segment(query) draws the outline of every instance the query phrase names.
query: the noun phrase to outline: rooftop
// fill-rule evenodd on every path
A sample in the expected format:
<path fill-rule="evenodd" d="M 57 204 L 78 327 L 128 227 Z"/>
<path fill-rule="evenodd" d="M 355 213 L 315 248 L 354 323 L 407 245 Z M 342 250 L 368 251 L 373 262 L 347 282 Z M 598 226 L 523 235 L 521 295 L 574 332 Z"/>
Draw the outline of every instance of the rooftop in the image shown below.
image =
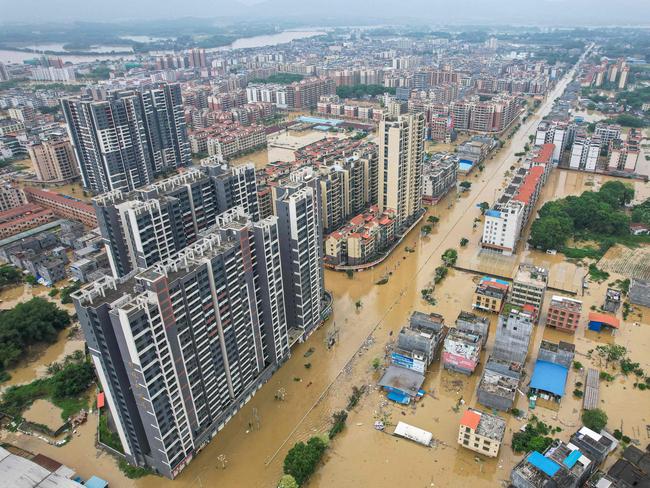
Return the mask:
<path fill-rule="evenodd" d="M 505 432 L 506 424 L 505 420 L 495 415 L 472 408 L 468 408 L 465 412 L 461 420 L 461 425 L 469 427 L 479 435 L 500 442 L 503 438 Z"/>
<path fill-rule="evenodd" d="M 534 371 L 531 379 L 530 388 L 550 393 L 560 397 L 564 396 L 566 382 L 568 375 L 568 369 L 561 365 L 541 360 L 536 361 Z"/>

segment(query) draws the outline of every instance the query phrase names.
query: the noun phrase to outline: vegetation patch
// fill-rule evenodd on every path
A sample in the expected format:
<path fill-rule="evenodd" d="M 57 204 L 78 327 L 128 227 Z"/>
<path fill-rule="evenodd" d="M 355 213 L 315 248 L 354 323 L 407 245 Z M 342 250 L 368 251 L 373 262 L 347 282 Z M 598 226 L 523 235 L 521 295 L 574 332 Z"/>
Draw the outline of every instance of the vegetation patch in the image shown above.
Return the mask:
<path fill-rule="evenodd" d="M 518 453 L 534 451 L 543 452 L 549 447 L 553 440 L 549 435 L 552 433 L 551 427 L 533 415 L 523 431 L 520 431 L 513 434 L 512 443 L 512 448 L 515 453 Z"/>
<path fill-rule="evenodd" d="M 61 309 L 51 302 L 39 297 L 35 297 L 28 301 L 17 305 L 12 309 L 0 313 L 0 371 L 13 366 L 26 354 L 30 346 L 43 343 L 50 344 L 57 340 L 59 331 L 68 326 L 71 321 L 70 316 L 67 311 Z"/>

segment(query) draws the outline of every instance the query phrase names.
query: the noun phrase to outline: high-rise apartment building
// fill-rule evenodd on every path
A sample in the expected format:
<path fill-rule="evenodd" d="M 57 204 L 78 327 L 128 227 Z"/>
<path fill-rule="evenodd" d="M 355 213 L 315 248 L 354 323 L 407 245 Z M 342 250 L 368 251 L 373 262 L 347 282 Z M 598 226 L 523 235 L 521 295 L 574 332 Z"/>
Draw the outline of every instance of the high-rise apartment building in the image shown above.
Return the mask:
<path fill-rule="evenodd" d="M 0 63 L 0 81 L 7 81 L 11 78 L 5 64 L 1 62 Z"/>
<path fill-rule="evenodd" d="M 397 117 L 388 117 L 381 121 L 379 129 L 378 186 L 378 205 L 381 212 L 390 209 L 395 211 L 397 222 L 400 227 L 410 224 L 413 220 L 422 210 L 422 184 L 424 145 L 424 134 L 425 124 L 424 113 L 418 113 L 401 115 Z"/>
<path fill-rule="evenodd" d="M 589 137 L 586 133 L 583 132 L 576 134 L 571 152 L 569 165 L 571 169 L 594 172 L 596 168 L 601 149 L 601 141 L 600 137 L 594 136 Z"/>
<path fill-rule="evenodd" d="M 110 94 L 106 100 L 98 101 L 77 97 L 62 99 L 62 105 L 70 136 L 79 164 L 84 187 L 97 193 L 115 190 L 129 191 L 151 183 L 157 175 L 190 163 L 191 158 L 187 136 L 180 88 L 178 84 L 159 83 L 132 90 L 117 91 Z"/>
<path fill-rule="evenodd" d="M 321 201 L 321 214 L 325 233 L 329 233 L 339 228 L 351 217 L 359 214 L 372 205 L 377 204 L 377 155 L 376 146 L 369 146 L 359 151 L 355 151 L 352 156 L 338 159 L 329 164 L 320 166 L 318 173 Z"/>
<path fill-rule="evenodd" d="M 277 219 L 272 217 L 252 224 L 241 209 L 232 209 L 219 217 L 214 226 L 199 240 L 176 255 L 123 280 L 105 277 L 74 293 L 73 301 L 127 461 L 133 465 L 146 466 L 169 478 L 174 478 L 266 381 L 289 354 Z"/>
<path fill-rule="evenodd" d="M 28 146 L 28 151 L 30 158 L 33 163 L 38 180 L 43 181 L 57 181 L 64 182 L 73 180 L 79 176 L 79 171 L 78 166 L 72 145 L 67 138 L 53 138 Z"/>
<path fill-rule="evenodd" d="M 117 190 L 96 197 L 93 202 L 113 273 L 117 277 L 125 276 L 136 268 L 144 269 L 174 255 L 196 241 L 202 231 L 214 225 L 217 215 L 237 206 L 254 220 L 259 218 L 255 172 L 253 165 L 234 167 L 212 165 L 197 169 L 193 169 L 129 193 Z"/>
<path fill-rule="evenodd" d="M 287 323 L 291 337 L 304 339 L 322 323 L 321 310 L 321 301 L 324 294 L 323 251 L 323 238 L 318 195 L 319 189 L 318 180 L 314 178 L 307 181 L 299 181 L 299 177 L 276 190 L 275 213 L 278 218 L 278 225 L 280 232 L 280 247 L 282 258 L 282 273 L 284 281 L 285 299 L 287 310 Z"/>

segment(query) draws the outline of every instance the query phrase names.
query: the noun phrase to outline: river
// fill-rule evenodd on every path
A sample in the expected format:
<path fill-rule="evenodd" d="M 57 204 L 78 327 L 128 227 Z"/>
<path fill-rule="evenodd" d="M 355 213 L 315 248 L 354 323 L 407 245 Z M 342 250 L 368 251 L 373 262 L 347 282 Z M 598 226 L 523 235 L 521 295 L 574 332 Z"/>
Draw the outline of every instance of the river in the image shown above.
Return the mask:
<path fill-rule="evenodd" d="M 326 32 L 319 30 L 288 30 L 276 34 L 247 37 L 236 39 L 231 45 L 206 50 L 211 52 L 233 49 L 260 48 L 258 47 L 273 46 L 288 43 L 294 40 L 307 38 L 325 34 Z M 64 62 L 79 63 L 101 60 L 133 59 L 137 56 L 133 54 L 120 55 L 110 54 L 110 51 L 131 51 L 131 46 L 100 46 L 91 48 L 94 52 L 86 54 L 64 54 L 58 55 Z M 39 56 L 39 51 L 46 50 L 63 51 L 63 44 L 44 44 L 36 46 L 28 46 L 36 52 L 25 52 L 0 49 L 0 62 L 9 63 L 21 63 Z"/>
<path fill-rule="evenodd" d="M 440 218 L 431 235 L 423 237 L 416 228 L 398 249 L 378 267 L 348 276 L 326 270 L 325 283 L 334 296 L 333 315 L 307 342 L 295 348 L 290 359 L 178 477 L 174 482 L 150 476 L 136 481 L 124 479 L 108 456 L 97 453 L 88 440 L 89 426 L 85 426 L 81 436 L 60 449 L 5 433 L 5 440 L 41 452 L 77 469 L 82 476 L 98 475 L 108 480 L 111 486 L 147 488 L 232 487 L 274 488 L 282 472 L 282 461 L 288 449 L 296 442 L 329 429 L 331 412 L 344 408 L 353 386 L 370 385 L 370 391 L 349 416 L 346 428 L 335 441 L 307 487 L 312 488 L 375 486 L 461 487 L 469 483 L 475 488 L 499 486 L 521 456 L 514 456 L 509 446 L 512 434 L 523 423 L 506 413 L 507 433 L 498 459 L 478 459 L 474 453 L 456 447 L 458 425 L 463 409 L 453 410 L 461 398 L 469 405 L 476 405 L 475 391 L 480 371 L 469 377 L 442 371 L 438 362 L 431 365 L 424 388 L 429 394 L 414 409 L 387 405 L 383 394 L 373 388 L 379 376 L 370 365 L 374 358 L 384 359 L 385 348 L 414 310 L 440 312 L 451 326 L 460 310 L 470 310 L 475 275 L 453 270 L 436 289 L 437 306 L 424 303 L 419 290 L 428 287 L 443 250 L 457 246 L 463 236 L 471 242 L 458 253 L 460 266 L 474 266 L 481 226 L 473 230 L 472 221 L 481 214 L 475 205 L 482 201 L 492 201 L 507 172 L 540 119 L 566 84 L 565 79 L 501 151 L 485 165 L 485 170 L 467 177 L 473 184 L 470 191 L 460 196 L 453 192 L 427 212 Z M 650 345 L 650 327 L 630 323 L 641 319 L 633 315 L 616 338 L 584 332 L 584 324 L 574 337 L 540 327 L 536 327 L 527 366 L 529 374 L 541 339 L 574 341 L 582 364 L 590 363 L 583 356 L 597 344 L 614 340 L 632 349 L 631 357 L 649 371 L 650 359 L 644 352 Z M 600 387 L 612 425 L 618 427 L 625 417 L 626 431 L 635 433 L 648 423 L 648 393 L 633 389 L 629 379 Z M 511 274 L 521 258 L 550 267 L 551 276 L 570 284 L 585 273 L 584 268 L 565 262 L 561 255 L 552 256 L 536 252 L 523 252 L 514 257 L 497 260 L 500 271 Z M 544 189 L 544 198 L 555 198 L 593 188 L 610 178 L 555 169 Z M 437 442 L 432 450 L 376 431 L 372 425 L 378 414 L 387 415 L 393 423 L 402 420 L 432 432 Z M 559 435 L 565 440 L 579 421 L 580 401 L 567 394 L 559 412 L 539 408 L 533 413 L 564 430 Z M 606 283 L 592 286 L 584 298 L 584 311 L 601 300 Z M 333 329 L 340 331 L 337 344 L 328 351 L 324 340 Z M 492 316 L 488 351 L 492 348 L 497 317 Z M 571 391 L 580 374 L 571 370 L 567 390 Z M 256 410 L 260 420 L 260 430 L 248 428 Z M 284 402 L 273 399 L 279 387 L 287 390 Z M 226 455 L 227 465 L 223 470 L 216 459 L 220 454 Z M 526 410 L 527 400 L 519 396 L 517 407 Z M 381 287 L 375 283 L 388 274 L 389 282 Z M 636 189 L 647 192 L 647 185 L 635 182 Z M 309 347 L 316 349 L 308 359 L 303 356 Z M 405 253 L 404 246 L 412 247 L 416 252 Z M 644 446 L 649 440 L 639 437 Z"/>

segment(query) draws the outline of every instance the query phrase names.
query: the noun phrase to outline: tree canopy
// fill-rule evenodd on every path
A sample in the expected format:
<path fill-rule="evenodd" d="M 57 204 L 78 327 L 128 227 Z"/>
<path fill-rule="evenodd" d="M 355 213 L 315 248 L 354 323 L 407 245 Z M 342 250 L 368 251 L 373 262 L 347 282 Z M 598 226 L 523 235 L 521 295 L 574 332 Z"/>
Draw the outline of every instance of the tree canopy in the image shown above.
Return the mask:
<path fill-rule="evenodd" d="M 609 181 L 603 185 L 598 192 L 587 191 L 578 196 L 571 196 L 547 203 L 540 209 L 538 218 L 532 223 L 530 240 L 532 245 L 544 249 L 561 249 L 569 239 L 577 233 L 587 233 L 603 238 L 626 235 L 629 231 L 630 218 L 622 208 L 634 198 L 634 189 L 619 181 Z"/>
<path fill-rule="evenodd" d="M 319 462 L 327 447 L 325 441 L 318 437 L 311 437 L 307 443 L 299 442 L 292 447 L 287 454 L 284 461 L 284 473 L 293 476 L 299 487 L 302 486 L 314 472 Z"/>
<path fill-rule="evenodd" d="M 604 411 L 600 409 L 593 409 L 589 410 L 585 410 L 582 415 L 582 420 L 584 425 L 588 428 L 596 432 L 600 432 L 607 425 L 608 417 Z"/>
<path fill-rule="evenodd" d="M 57 338 L 58 332 L 70 324 L 70 317 L 67 311 L 60 309 L 54 304 L 42 298 L 35 297 L 28 301 L 17 305 L 12 309 L 0 313 L 0 369 L 9 367 L 17 362 L 27 347 L 39 343 L 53 343 Z"/>
<path fill-rule="evenodd" d="M 381 95 L 385 93 L 395 94 L 396 88 L 386 87 L 382 85 L 372 84 L 368 85 L 360 84 L 361 85 L 347 86 L 340 86 L 336 88 L 336 94 L 342 98 L 347 98 L 358 99 L 364 96 L 374 96 Z"/>

